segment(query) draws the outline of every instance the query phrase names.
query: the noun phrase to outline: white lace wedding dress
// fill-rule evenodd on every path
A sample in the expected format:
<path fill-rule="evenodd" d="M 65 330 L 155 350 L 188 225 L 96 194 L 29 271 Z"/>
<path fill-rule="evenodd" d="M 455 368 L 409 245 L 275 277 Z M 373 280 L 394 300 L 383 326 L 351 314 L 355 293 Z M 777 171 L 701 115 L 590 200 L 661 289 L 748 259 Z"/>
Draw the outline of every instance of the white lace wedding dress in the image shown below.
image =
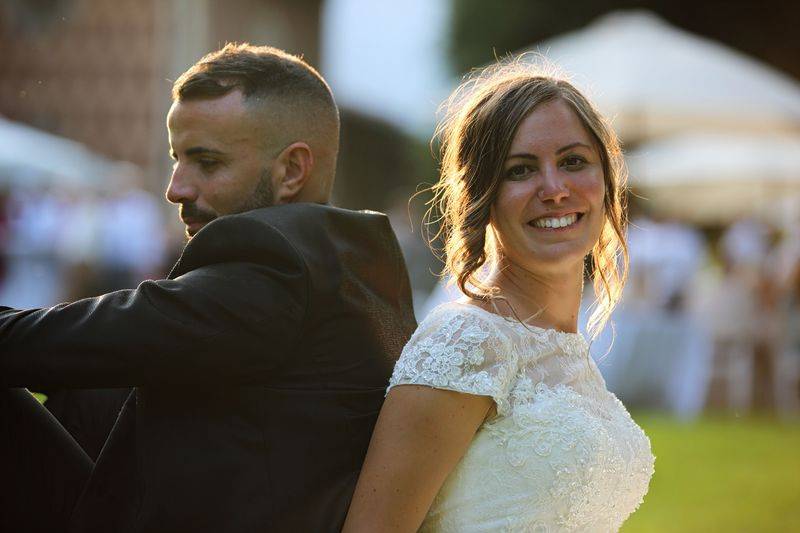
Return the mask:
<path fill-rule="evenodd" d="M 389 388 L 403 384 L 416 384 L 493 397 L 498 412 L 480 427 L 464 456 L 450 474 L 432 504 L 420 531 L 435 532 L 491 532 L 616 531 L 642 501 L 655 467 L 649 440 L 616 396 L 608 391 L 582 335 L 525 325 L 471 305 L 453 302 L 439 306 L 421 323 L 396 364 Z"/>

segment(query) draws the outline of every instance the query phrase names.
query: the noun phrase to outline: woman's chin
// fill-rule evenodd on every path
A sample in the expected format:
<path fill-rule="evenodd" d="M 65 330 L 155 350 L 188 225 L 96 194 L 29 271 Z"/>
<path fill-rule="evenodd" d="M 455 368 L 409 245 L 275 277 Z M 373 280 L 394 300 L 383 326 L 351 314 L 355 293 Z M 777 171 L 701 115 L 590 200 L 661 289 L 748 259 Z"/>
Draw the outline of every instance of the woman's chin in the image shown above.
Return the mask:
<path fill-rule="evenodd" d="M 574 268 L 582 272 L 585 257 L 592 249 L 585 246 L 577 246 L 573 243 L 555 243 L 547 246 L 539 246 L 530 248 L 523 256 L 517 258 L 519 263 L 526 265 L 526 270 L 551 274 L 571 273 Z"/>

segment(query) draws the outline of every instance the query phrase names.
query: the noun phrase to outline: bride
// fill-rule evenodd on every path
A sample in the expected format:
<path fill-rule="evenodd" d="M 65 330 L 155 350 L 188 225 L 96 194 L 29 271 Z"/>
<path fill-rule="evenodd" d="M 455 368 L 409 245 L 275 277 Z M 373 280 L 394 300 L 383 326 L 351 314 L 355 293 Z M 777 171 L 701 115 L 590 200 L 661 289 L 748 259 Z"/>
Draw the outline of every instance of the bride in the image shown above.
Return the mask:
<path fill-rule="evenodd" d="M 464 83 L 450 98 L 448 112 L 438 131 L 442 149 L 441 179 L 434 187 L 436 207 L 440 209 L 447 273 L 454 277 L 464 299 L 439 306 L 421 323 L 398 360 L 345 524 L 344 532 L 415 531 L 456 532 L 501 531 L 616 531 L 644 499 L 654 467 L 649 440 L 605 384 L 576 325 L 586 269 L 592 279 L 598 302 L 588 324 L 596 336 L 620 297 L 627 266 L 625 236 L 624 168 L 619 143 L 612 130 L 585 97 L 567 82 L 516 61 L 493 66 Z"/>

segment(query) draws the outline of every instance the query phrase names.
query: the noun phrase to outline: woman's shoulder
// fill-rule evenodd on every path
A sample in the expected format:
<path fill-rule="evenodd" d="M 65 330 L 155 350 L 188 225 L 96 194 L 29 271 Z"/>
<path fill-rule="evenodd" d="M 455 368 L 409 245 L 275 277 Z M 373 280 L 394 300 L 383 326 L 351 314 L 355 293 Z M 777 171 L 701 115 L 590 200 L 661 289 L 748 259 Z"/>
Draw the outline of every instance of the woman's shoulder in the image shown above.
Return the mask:
<path fill-rule="evenodd" d="M 498 405 L 498 412 L 507 412 L 509 390 L 516 374 L 519 357 L 517 346 L 503 326 L 485 311 L 472 305 L 455 302 L 450 302 L 437 306 L 422 321 L 397 362 L 389 386 L 408 384 L 426 385 L 431 387 L 493 397 Z"/>
<path fill-rule="evenodd" d="M 459 358 L 463 355 L 469 360 L 479 358 L 482 362 L 486 362 L 514 357 L 520 344 L 519 333 L 501 317 L 467 303 L 459 302 L 447 302 L 436 307 L 423 319 L 403 350 L 401 359 L 454 357 Z"/>

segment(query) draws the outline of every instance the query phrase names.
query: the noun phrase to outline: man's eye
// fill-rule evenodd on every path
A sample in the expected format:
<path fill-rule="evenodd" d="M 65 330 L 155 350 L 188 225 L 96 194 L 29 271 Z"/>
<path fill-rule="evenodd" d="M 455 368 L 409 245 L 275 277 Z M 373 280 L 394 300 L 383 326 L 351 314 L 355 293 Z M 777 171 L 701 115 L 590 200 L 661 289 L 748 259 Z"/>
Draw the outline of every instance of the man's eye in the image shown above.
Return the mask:
<path fill-rule="evenodd" d="M 519 164 L 521 165 L 516 165 L 510 168 L 506 171 L 506 178 L 512 180 L 521 180 L 526 178 L 534 169 L 530 165 L 524 164 Z"/>
<path fill-rule="evenodd" d="M 562 166 L 566 167 L 569 170 L 581 170 L 586 163 L 586 161 L 582 156 L 572 155 L 565 158 L 562 162 Z"/>
<path fill-rule="evenodd" d="M 203 169 L 208 170 L 214 168 L 218 163 L 218 161 L 211 159 L 200 159 L 199 158 L 198 163 Z"/>

